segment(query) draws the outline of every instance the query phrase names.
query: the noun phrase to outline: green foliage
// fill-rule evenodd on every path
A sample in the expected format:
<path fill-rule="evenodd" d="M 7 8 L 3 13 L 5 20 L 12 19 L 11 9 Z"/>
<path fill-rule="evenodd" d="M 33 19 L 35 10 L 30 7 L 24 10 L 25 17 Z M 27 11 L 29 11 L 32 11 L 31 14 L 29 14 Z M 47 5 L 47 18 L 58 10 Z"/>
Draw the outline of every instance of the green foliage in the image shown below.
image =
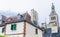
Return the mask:
<path fill-rule="evenodd" d="M 6 36 L 1 36 L 0 34 L 0 37 L 4 37 Z"/>
<path fill-rule="evenodd" d="M 35 35 L 35 37 L 38 37 L 38 35 Z"/>

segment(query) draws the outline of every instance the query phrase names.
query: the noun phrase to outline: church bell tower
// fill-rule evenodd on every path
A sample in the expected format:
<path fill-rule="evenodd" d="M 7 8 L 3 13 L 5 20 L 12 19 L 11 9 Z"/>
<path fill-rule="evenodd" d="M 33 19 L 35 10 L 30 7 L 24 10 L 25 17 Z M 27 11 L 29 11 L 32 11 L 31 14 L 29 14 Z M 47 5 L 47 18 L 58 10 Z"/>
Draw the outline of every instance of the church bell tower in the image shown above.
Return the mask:
<path fill-rule="evenodd" d="M 52 2 L 51 12 L 49 16 L 50 23 L 52 23 L 52 26 L 58 26 L 59 24 L 58 18 L 58 14 L 56 13 L 54 4 Z"/>

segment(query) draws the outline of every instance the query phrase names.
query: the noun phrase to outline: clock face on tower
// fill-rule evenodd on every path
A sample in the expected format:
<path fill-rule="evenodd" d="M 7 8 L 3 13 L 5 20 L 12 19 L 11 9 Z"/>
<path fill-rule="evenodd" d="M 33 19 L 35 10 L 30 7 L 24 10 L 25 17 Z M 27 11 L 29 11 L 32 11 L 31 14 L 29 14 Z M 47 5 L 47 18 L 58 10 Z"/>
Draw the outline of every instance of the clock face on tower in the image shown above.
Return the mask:
<path fill-rule="evenodd" d="M 58 15 L 55 10 L 55 7 L 52 3 L 52 9 L 51 7 L 52 10 L 49 16 L 50 23 L 49 21 L 50 26 L 54 27 L 52 26 L 58 26 L 59 24 Z"/>
<path fill-rule="evenodd" d="M 52 21 L 51 26 L 57 26 L 57 22 L 53 22 Z"/>
<path fill-rule="evenodd" d="M 52 26 L 56 26 L 58 25 L 54 22 Z"/>
<path fill-rule="evenodd" d="M 58 17 L 54 16 L 49 17 L 51 18 L 51 24 L 50 22 L 51 26 L 57 26 L 57 18 Z"/>

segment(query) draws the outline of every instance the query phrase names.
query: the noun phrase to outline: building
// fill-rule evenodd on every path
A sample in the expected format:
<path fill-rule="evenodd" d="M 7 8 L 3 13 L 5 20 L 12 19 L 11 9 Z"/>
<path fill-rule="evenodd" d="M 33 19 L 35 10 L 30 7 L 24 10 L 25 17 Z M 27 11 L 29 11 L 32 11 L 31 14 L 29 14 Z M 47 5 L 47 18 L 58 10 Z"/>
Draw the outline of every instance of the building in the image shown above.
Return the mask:
<path fill-rule="evenodd" d="M 31 11 L 31 19 L 34 24 L 38 25 L 38 15 L 37 10 L 36 12 L 33 8 Z"/>
<path fill-rule="evenodd" d="M 43 32 L 44 30 L 43 34 L 43 37 L 59 37 L 60 36 L 60 32 L 59 34 L 60 30 L 59 23 L 58 14 L 56 13 L 54 4 L 52 2 L 51 12 L 49 16 L 49 22 L 50 20 L 49 24 L 47 24 L 43 25 L 44 29 Z"/>
<path fill-rule="evenodd" d="M 16 15 L 18 16 L 7 17 L 4 22 L 4 25 L 1 24 L 0 27 L 0 32 L 1 34 L 0 35 L 3 35 L 9 37 L 37 37 L 35 36 L 40 37 L 42 37 L 42 29 L 36 24 L 32 22 L 31 17 L 28 13 L 28 12 L 25 13 L 21 15 L 21 14 Z M 2 21 L 2 23 L 3 23 L 3 22 Z"/>
<path fill-rule="evenodd" d="M 4 25 L 0 25 L 0 35 L 3 36 L 4 34 Z"/>
<path fill-rule="evenodd" d="M 2 35 L 3 37 L 4 33 L 5 27 L 4 29 L 5 25 L 5 21 L 7 20 L 5 16 L 3 15 L 1 15 L 0 18 L 0 35 Z M 5 19 L 5 20 L 4 21 L 4 19 Z"/>

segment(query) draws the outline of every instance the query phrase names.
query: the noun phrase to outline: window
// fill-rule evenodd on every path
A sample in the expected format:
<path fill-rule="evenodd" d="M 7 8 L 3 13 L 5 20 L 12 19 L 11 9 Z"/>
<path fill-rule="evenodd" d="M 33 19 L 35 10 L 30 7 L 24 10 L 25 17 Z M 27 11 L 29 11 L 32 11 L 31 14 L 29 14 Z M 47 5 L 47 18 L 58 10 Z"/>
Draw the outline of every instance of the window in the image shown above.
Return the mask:
<path fill-rule="evenodd" d="M 55 20 L 56 19 L 55 15 L 54 17 L 51 17 L 51 20 Z"/>
<path fill-rule="evenodd" d="M 16 30 L 16 24 L 14 24 L 12 25 L 11 23 L 11 30 Z"/>
<path fill-rule="evenodd" d="M 38 34 L 38 30 L 36 29 L 35 28 L 35 33 Z"/>
<path fill-rule="evenodd" d="M 18 19 L 22 18 L 23 16 L 22 15 L 18 15 Z"/>
<path fill-rule="evenodd" d="M 10 18 L 9 17 L 8 22 L 10 22 L 14 19 Z"/>
<path fill-rule="evenodd" d="M 13 25 L 11 25 L 11 30 L 13 30 Z"/>
<path fill-rule="evenodd" d="M 2 28 L 2 34 L 4 32 L 4 28 Z"/>
<path fill-rule="evenodd" d="M 16 24 L 14 24 L 13 29 L 16 30 Z"/>

